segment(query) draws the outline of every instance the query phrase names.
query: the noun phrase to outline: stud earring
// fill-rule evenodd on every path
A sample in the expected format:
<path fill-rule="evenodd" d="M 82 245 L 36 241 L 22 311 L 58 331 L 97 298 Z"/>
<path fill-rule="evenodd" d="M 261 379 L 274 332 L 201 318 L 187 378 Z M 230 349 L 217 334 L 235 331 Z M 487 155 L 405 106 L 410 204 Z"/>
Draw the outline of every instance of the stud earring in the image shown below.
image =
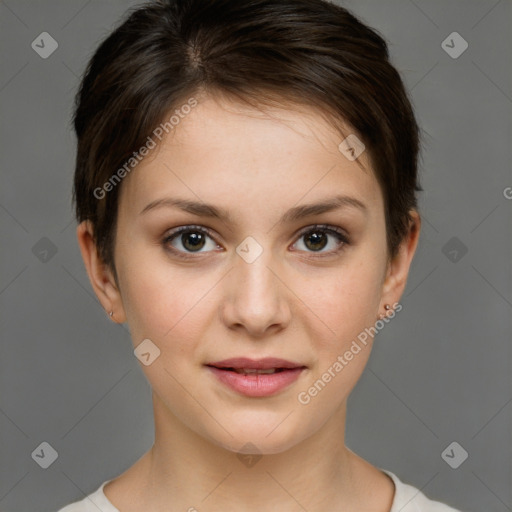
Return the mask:
<path fill-rule="evenodd" d="M 109 316 L 112 317 L 113 315 L 113 311 L 110 311 Z"/>
<path fill-rule="evenodd" d="M 384 314 L 380 314 L 378 318 L 381 320 L 385 317 L 387 316 L 387 310 L 388 312 L 391 308 L 392 307 L 388 304 L 386 304 L 385 303 L 384 308 L 386 311 Z"/>

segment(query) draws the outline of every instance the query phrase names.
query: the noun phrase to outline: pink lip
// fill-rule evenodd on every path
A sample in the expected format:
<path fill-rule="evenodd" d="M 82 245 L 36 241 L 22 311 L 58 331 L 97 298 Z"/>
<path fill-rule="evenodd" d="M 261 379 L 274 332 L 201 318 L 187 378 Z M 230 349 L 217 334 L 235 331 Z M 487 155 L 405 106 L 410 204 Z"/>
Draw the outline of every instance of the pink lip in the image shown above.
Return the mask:
<path fill-rule="evenodd" d="M 300 364 L 276 358 L 266 358 L 257 360 L 253 360 L 248 358 L 233 358 L 225 360 L 209 363 L 206 365 L 213 374 L 223 383 L 235 391 L 246 396 L 255 397 L 263 397 L 272 395 L 287 387 L 295 381 L 306 367 Z M 282 370 L 272 374 L 242 374 L 228 369 L 270 369 L 274 368 Z"/>

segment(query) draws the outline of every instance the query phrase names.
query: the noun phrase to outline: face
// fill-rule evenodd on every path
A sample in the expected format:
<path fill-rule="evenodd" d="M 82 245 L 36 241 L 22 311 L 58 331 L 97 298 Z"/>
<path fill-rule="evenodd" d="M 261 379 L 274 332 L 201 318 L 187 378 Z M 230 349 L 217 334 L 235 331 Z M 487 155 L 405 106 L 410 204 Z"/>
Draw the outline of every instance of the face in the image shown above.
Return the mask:
<path fill-rule="evenodd" d="M 106 308 L 114 310 L 116 320 L 128 322 L 135 347 L 148 338 L 151 354 L 157 346 L 161 354 L 142 368 L 153 389 L 156 414 L 230 450 L 238 451 L 249 441 L 263 453 L 278 453 L 317 433 L 329 420 L 339 416 L 370 355 L 372 336 L 354 346 L 364 329 L 374 325 L 385 303 L 397 303 L 404 283 L 395 277 L 407 271 L 411 253 L 394 270 L 388 266 L 383 196 L 364 151 L 355 162 L 348 159 L 337 148 L 343 138 L 313 110 L 258 110 L 205 97 L 122 183 L 115 250 L 119 289 L 112 286 L 103 294 L 99 292 Z M 294 368 L 265 375 L 248 375 L 207 366 L 233 358 L 280 358 Z M 268 364 L 279 369 L 283 361 Z"/>

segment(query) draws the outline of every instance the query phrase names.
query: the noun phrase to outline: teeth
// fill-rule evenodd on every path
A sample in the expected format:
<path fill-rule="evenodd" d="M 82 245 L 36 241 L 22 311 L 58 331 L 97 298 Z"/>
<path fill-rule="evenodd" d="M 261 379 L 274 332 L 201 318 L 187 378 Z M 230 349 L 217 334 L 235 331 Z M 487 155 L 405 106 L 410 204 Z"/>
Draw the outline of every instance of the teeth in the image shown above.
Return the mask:
<path fill-rule="evenodd" d="M 233 370 L 237 373 L 244 374 L 272 374 L 276 372 L 275 368 L 271 369 L 235 369 Z"/>

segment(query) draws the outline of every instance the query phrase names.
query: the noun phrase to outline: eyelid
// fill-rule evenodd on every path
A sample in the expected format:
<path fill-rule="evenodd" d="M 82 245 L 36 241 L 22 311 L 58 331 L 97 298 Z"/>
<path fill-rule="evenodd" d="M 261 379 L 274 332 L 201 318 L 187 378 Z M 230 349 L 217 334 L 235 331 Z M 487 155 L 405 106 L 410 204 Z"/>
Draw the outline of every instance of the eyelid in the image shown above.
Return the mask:
<path fill-rule="evenodd" d="M 325 224 L 313 224 L 301 229 L 295 237 L 300 237 L 307 233 L 315 230 L 315 229 L 327 231 L 334 232 L 342 237 L 347 244 L 349 240 L 349 236 L 347 232 L 343 229 L 339 227 L 333 225 Z"/>
<path fill-rule="evenodd" d="M 213 232 L 210 228 L 204 226 L 189 224 L 191 225 L 185 225 L 176 227 L 169 230 L 164 234 L 164 239 L 169 239 L 183 232 L 194 231 L 198 231 L 206 234 L 213 239 L 215 239 Z"/>

